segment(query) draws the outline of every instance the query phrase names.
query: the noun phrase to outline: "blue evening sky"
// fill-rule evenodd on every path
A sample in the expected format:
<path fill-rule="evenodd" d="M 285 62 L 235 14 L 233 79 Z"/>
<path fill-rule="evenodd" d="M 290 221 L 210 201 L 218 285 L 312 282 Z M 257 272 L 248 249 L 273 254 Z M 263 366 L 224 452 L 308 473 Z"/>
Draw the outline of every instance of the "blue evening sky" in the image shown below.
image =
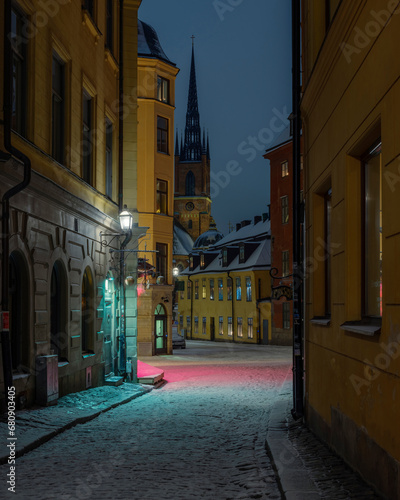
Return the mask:
<path fill-rule="evenodd" d="M 200 123 L 209 133 L 210 141 L 212 213 L 221 232 L 228 234 L 228 223 L 234 224 L 267 211 L 270 196 L 269 189 L 269 162 L 262 157 L 266 149 L 272 145 L 283 129 L 285 119 L 291 113 L 291 1 L 286 0 L 142 0 L 138 18 L 154 27 L 167 57 L 180 68 L 176 81 L 176 97 L 175 128 L 184 131 L 188 90 L 192 40 L 190 36 L 195 35 L 194 43 Z"/>

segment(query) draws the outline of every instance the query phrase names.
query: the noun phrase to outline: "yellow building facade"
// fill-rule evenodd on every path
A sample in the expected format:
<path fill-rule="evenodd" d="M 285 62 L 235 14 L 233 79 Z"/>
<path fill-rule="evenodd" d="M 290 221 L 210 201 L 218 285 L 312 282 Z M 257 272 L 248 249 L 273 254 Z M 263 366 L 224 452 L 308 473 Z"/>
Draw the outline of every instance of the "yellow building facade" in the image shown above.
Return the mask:
<path fill-rule="evenodd" d="M 400 321 L 398 248 L 400 231 L 399 162 L 400 63 L 395 51 L 400 41 L 400 9 L 397 1 L 349 1 L 324 2 L 310 0 L 303 2 L 303 92 L 302 105 L 306 214 L 306 289 L 305 350 L 306 367 L 305 396 L 306 417 L 309 425 L 387 498 L 400 498 L 400 435 L 397 428 L 400 415 Z"/>
<path fill-rule="evenodd" d="M 139 20 L 138 57 L 138 197 L 139 225 L 148 228 L 146 237 L 140 240 L 139 250 L 146 251 L 138 254 L 142 263 L 138 279 L 138 354 L 145 356 L 172 352 L 172 314 L 173 292 L 172 269 L 173 239 L 174 169 L 174 120 L 175 98 L 175 79 L 179 71 L 164 53 L 153 28 Z"/>
<path fill-rule="evenodd" d="M 189 258 L 189 266 L 178 278 L 181 283 L 178 294 L 178 331 L 188 339 L 250 343 L 255 344 L 259 343 L 268 344 L 271 339 L 271 287 L 269 274 L 270 266 L 270 252 L 269 221 L 261 222 L 261 216 L 255 225 L 246 220 L 244 225 L 224 238 L 220 239 L 215 245 L 202 249 L 194 248 Z M 211 228 L 206 234 L 213 232 Z"/>
<path fill-rule="evenodd" d="M 125 312 L 118 284 L 119 261 L 108 250 L 118 249 L 121 230 L 117 219 L 124 203 L 131 212 L 136 212 L 137 117 L 136 100 L 137 76 L 137 11 L 141 0 L 126 0 L 121 11 L 119 2 L 88 2 L 80 0 L 48 2 L 19 0 L 11 2 L 7 0 L 0 13 L 1 32 L 11 30 L 11 48 L 0 41 L 1 96 L 6 84 L 11 104 L 9 116 L 1 111 L 0 148 L 4 154 L 0 175 L 0 196 L 9 200 L 8 213 L 1 214 L 9 224 L 5 238 L 9 246 L 7 254 L 10 288 L 2 287 L 2 310 L 10 312 L 10 341 L 13 383 L 16 388 L 18 407 L 33 403 L 51 404 L 61 395 L 104 383 L 105 375 L 118 372 L 121 317 L 126 321 L 124 340 L 126 355 L 134 360 L 136 355 L 136 294 L 127 294 Z M 119 143 L 121 91 L 125 97 L 123 115 L 125 139 Z M 8 353 L 3 350 L 0 383 L 2 388 L 7 374 Z M 25 171 L 27 181 L 20 192 L 9 191 L 21 181 Z M 136 218 L 132 241 L 139 237 Z M 122 18 L 124 38 L 120 41 L 120 22 Z M 124 85 L 120 86 L 123 59 Z M 7 83 L 7 74 L 11 76 L 11 87 Z"/>

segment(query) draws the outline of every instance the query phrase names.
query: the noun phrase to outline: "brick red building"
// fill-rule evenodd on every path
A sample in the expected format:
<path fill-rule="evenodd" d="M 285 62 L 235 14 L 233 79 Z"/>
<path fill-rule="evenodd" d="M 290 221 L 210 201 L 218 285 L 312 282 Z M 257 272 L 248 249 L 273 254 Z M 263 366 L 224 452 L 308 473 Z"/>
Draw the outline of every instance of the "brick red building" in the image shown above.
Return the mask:
<path fill-rule="evenodd" d="M 293 280 L 288 276 L 292 273 L 293 237 L 292 219 L 293 209 L 293 153 L 291 129 L 289 125 L 278 138 L 274 146 L 268 149 L 263 156 L 270 161 L 270 208 L 271 230 L 271 268 L 277 268 L 276 275 L 284 279 L 274 281 L 275 286 L 279 284 L 291 285 Z M 292 318 L 293 306 L 291 301 L 282 298 L 272 301 L 272 343 L 277 344 L 290 345 L 292 341 Z M 301 190 L 303 185 L 303 173 L 301 169 Z"/>

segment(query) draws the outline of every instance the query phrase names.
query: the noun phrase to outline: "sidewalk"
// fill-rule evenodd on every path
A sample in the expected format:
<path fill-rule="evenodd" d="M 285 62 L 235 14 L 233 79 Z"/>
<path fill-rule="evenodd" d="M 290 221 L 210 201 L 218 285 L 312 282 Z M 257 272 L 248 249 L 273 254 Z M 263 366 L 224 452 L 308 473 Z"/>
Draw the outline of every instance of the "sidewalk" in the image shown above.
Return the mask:
<path fill-rule="evenodd" d="M 18 457 L 42 444 L 57 435 L 70 428 L 96 418 L 100 414 L 136 398 L 151 391 L 154 387 L 125 383 L 117 387 L 111 386 L 104 386 L 90 389 L 77 393 L 67 395 L 59 399 L 57 405 L 30 409 L 16 412 L 16 456 Z M 8 434 L 7 423 L 3 419 L 0 423 L 0 432 L 2 447 L 0 451 L 0 465 L 7 462 L 9 452 L 6 446 Z"/>
<path fill-rule="evenodd" d="M 286 382 L 281 390 L 271 411 L 268 429 L 266 446 L 280 480 L 281 493 L 286 500 L 345 499 L 352 499 L 356 498 L 364 500 L 383 498 L 374 493 L 372 489 L 333 452 L 314 435 L 301 421 L 294 421 L 290 411 L 293 406 L 292 399 L 292 382 Z"/>

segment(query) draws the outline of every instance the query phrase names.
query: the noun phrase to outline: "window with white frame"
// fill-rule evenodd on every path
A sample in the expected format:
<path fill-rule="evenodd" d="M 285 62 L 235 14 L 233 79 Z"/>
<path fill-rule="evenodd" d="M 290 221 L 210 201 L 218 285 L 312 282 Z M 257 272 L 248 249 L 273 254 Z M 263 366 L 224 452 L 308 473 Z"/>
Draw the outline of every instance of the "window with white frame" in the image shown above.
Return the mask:
<path fill-rule="evenodd" d="M 232 317 L 228 317 L 228 336 L 233 336 L 233 326 Z"/>
<path fill-rule="evenodd" d="M 284 177 L 289 176 L 289 168 L 288 161 L 285 161 L 281 163 L 281 176 Z"/>
<path fill-rule="evenodd" d="M 237 333 L 238 337 L 243 337 L 243 326 L 242 317 L 237 317 Z"/>
<path fill-rule="evenodd" d="M 252 288 L 251 279 L 250 277 L 246 277 L 246 301 L 251 302 L 252 300 Z"/>
<path fill-rule="evenodd" d="M 248 339 L 253 339 L 253 318 L 248 318 L 247 327 L 247 333 Z"/>

